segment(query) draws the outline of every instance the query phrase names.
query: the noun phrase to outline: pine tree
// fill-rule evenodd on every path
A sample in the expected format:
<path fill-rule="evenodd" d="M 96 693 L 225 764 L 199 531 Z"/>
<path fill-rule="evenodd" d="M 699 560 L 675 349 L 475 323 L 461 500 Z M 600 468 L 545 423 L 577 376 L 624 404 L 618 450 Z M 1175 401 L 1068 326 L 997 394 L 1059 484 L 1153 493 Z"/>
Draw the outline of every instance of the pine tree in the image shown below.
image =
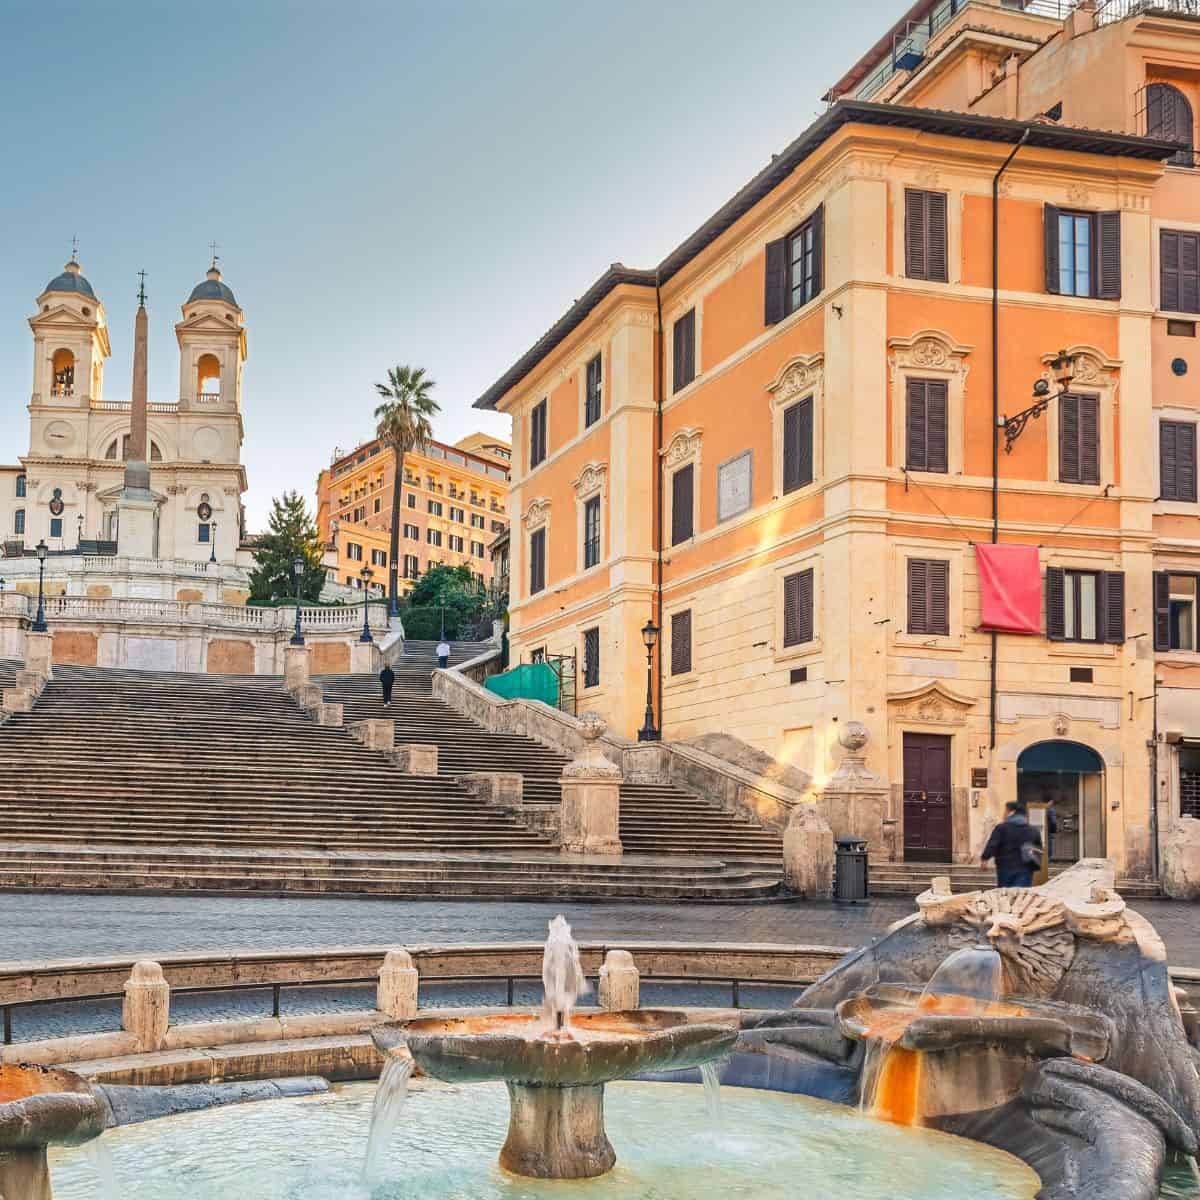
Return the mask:
<path fill-rule="evenodd" d="M 274 499 L 267 532 L 260 537 L 253 555 L 255 565 L 250 574 L 250 594 L 248 603 L 252 605 L 268 605 L 295 601 L 296 585 L 292 567 L 293 558 L 299 555 L 305 562 L 300 588 L 302 602 L 313 602 L 318 599 L 325 580 L 325 572 L 321 563 L 323 548 L 314 520 L 309 514 L 305 501 L 295 490 Z"/>

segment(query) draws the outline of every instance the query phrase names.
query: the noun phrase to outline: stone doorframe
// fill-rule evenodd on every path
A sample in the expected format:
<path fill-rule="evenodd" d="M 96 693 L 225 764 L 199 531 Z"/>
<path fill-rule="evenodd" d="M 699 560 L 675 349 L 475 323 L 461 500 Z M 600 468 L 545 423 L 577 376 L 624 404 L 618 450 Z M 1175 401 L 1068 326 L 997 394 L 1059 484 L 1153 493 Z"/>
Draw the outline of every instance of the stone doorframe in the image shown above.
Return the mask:
<path fill-rule="evenodd" d="M 935 680 L 911 689 L 890 693 L 888 697 L 888 741 L 889 775 L 891 779 L 891 818 L 897 822 L 897 844 L 902 858 L 904 842 L 903 780 L 904 776 L 903 745 L 905 733 L 943 734 L 949 737 L 951 746 L 951 858 L 954 863 L 968 863 L 973 861 L 971 837 L 968 748 L 968 717 L 975 702 L 973 697 L 956 692 L 941 680 Z"/>

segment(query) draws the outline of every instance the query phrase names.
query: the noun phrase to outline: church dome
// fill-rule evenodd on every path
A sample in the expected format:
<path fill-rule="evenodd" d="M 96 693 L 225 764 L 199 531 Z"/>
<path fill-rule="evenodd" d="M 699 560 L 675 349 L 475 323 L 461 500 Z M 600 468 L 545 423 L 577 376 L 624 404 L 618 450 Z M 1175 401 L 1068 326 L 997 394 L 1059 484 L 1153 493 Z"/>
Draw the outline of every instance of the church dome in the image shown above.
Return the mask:
<path fill-rule="evenodd" d="M 219 300 L 238 308 L 236 299 L 232 291 L 221 279 L 220 271 L 214 266 L 207 273 L 206 278 L 193 289 L 188 299 L 188 303 L 205 300 Z"/>
<path fill-rule="evenodd" d="M 44 290 L 45 293 L 54 292 L 79 294 L 95 299 L 95 293 L 90 283 L 81 273 L 79 264 L 72 258 L 65 266 L 63 272 L 48 283 Z"/>

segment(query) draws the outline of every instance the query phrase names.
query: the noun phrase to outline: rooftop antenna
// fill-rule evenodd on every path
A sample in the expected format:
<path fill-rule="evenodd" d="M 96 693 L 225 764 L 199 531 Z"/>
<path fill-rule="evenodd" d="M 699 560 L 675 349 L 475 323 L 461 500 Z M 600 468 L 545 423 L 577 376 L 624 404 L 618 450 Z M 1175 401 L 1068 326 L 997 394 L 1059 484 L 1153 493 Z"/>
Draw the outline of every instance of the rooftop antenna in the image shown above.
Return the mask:
<path fill-rule="evenodd" d="M 139 307 L 145 308 L 146 294 L 144 284 L 146 273 L 144 269 L 138 272 L 139 280 L 139 290 L 138 295 L 139 303 Z"/>
<path fill-rule="evenodd" d="M 209 243 L 209 244 L 212 255 L 212 259 L 210 269 L 216 269 L 219 260 L 219 256 L 217 252 L 218 248 L 218 244 L 215 240 Z"/>

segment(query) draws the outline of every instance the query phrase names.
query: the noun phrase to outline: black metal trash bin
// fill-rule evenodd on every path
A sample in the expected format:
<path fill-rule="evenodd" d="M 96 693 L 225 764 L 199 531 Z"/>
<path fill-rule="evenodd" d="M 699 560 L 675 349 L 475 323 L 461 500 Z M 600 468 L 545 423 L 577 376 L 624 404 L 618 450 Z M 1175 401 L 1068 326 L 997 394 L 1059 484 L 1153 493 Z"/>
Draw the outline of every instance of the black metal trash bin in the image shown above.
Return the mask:
<path fill-rule="evenodd" d="M 866 839 L 854 837 L 835 838 L 836 845 L 833 899 L 840 902 L 856 902 L 868 900 L 869 894 L 868 858 Z"/>

